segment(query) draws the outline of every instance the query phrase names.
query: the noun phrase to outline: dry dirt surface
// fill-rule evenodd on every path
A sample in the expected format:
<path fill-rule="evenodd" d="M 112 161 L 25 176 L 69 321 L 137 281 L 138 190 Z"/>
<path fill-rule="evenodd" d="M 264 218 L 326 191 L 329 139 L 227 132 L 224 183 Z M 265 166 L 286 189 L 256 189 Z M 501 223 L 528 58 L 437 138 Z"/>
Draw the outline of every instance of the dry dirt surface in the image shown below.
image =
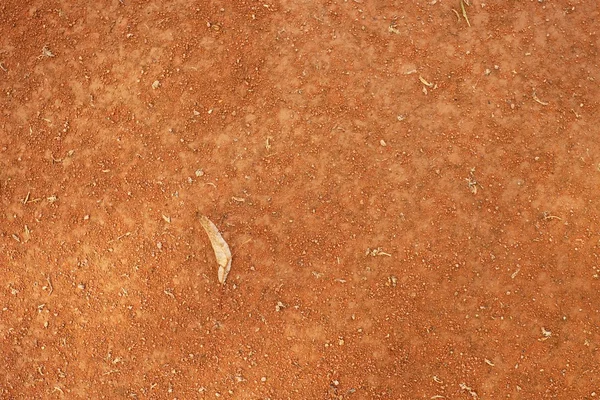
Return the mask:
<path fill-rule="evenodd" d="M 161 1 L 121 0 L 93 1 L 5 0 L 0 5 L 0 391 L 1 399 L 583 399 L 600 398 L 600 269 L 599 10 L 595 0 L 469 0 L 385 1 L 365 0 Z M 216 257 L 199 219 L 202 214 L 215 224 L 233 252 L 232 269 L 224 285 L 218 282 Z"/>

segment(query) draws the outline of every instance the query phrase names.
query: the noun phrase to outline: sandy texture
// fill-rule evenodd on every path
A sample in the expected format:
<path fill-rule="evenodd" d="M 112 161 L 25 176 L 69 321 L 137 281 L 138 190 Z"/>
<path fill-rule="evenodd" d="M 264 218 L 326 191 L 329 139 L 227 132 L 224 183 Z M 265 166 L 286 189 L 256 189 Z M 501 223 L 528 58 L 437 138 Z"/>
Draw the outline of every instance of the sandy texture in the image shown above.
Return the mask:
<path fill-rule="evenodd" d="M 4 0 L 0 6 L 0 395 L 4 399 L 59 398 L 216 399 L 591 399 L 599 395 L 600 297 L 600 184 L 598 6 L 594 0 L 474 1 L 463 5 L 471 27 L 466 24 L 460 1 L 182 1 L 88 1 Z M 195 213 L 206 215 L 219 227 L 233 254 L 233 267 L 225 285 L 218 284 L 214 254 Z"/>

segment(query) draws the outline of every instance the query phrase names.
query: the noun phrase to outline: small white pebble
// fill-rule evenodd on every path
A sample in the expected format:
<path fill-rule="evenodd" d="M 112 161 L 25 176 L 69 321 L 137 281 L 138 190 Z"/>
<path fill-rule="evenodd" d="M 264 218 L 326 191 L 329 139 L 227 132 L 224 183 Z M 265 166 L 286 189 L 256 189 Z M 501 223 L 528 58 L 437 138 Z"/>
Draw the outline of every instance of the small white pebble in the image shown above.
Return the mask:
<path fill-rule="evenodd" d="M 384 147 L 388 145 L 387 144 L 382 138 L 380 141 L 380 145 Z"/>
<path fill-rule="evenodd" d="M 265 377 L 261 377 L 261 382 L 266 382 L 267 378 Z"/>

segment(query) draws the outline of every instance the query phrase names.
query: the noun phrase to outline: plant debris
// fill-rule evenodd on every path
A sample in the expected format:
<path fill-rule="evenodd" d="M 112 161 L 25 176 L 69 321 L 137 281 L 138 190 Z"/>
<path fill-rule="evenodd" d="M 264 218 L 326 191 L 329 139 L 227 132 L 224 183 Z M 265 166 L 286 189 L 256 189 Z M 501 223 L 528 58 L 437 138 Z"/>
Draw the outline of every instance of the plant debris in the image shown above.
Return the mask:
<path fill-rule="evenodd" d="M 543 213 L 542 211 L 542 217 L 544 221 L 552 220 L 553 219 L 562 220 L 560 217 L 553 215 L 549 212 L 548 211 L 544 211 Z"/>
<path fill-rule="evenodd" d="M 460 16 L 458 12 L 459 11 L 457 11 L 453 8 L 452 10 L 455 14 L 457 18 L 457 22 L 460 22 Z"/>
<path fill-rule="evenodd" d="M 434 86 L 434 84 L 430 82 L 429 82 L 424 78 L 421 76 L 419 76 L 419 78 L 420 82 L 424 84 L 426 86 L 430 88 L 433 88 Z"/>
<path fill-rule="evenodd" d="M 391 23 L 388 28 L 388 32 L 396 34 L 400 34 L 401 33 L 399 29 L 397 29 L 397 24 L 395 21 Z"/>
<path fill-rule="evenodd" d="M 551 337 L 552 333 L 550 330 L 545 329 L 545 327 L 541 327 L 541 331 L 543 336 L 542 338 L 538 339 L 538 341 L 544 341 Z"/>
<path fill-rule="evenodd" d="M 368 248 L 365 254 L 366 256 L 370 256 L 369 255 L 374 257 L 379 256 L 386 256 L 391 257 L 391 254 L 384 252 L 382 248 L 381 247 L 377 247 L 379 248 L 373 249 Z"/>
<path fill-rule="evenodd" d="M 465 391 L 474 398 L 478 398 L 478 396 L 476 392 L 470 387 L 468 386 L 464 383 L 460 383 L 459 386 L 461 389 Z"/>
<path fill-rule="evenodd" d="M 218 279 L 221 284 L 224 284 L 231 268 L 232 257 L 230 249 L 228 245 L 217 228 L 212 221 L 210 221 L 205 215 L 200 215 L 199 218 L 202 226 L 206 232 L 209 238 L 214 251 L 217 262 L 219 264 L 218 275 Z"/>
<path fill-rule="evenodd" d="M 46 58 L 50 58 L 55 57 L 55 54 L 46 46 L 45 45 L 42 49 L 42 53 L 38 58 L 40 59 L 46 57 Z"/>
<path fill-rule="evenodd" d="M 461 8 L 463 17 L 464 17 L 466 21 L 468 26 L 471 27 L 471 25 L 467 15 L 466 10 L 464 4 L 465 6 L 465 1 L 461 0 L 460 3 Z M 471 4 L 467 1 L 466 4 L 469 5 Z"/>
<path fill-rule="evenodd" d="M 476 180 L 474 176 L 475 170 L 475 168 L 471 168 L 468 178 L 464 178 L 466 179 L 469 190 L 474 194 L 477 194 L 478 189 L 478 185 L 480 188 L 481 186 Z"/>
<path fill-rule="evenodd" d="M 538 103 L 544 106 L 550 105 L 548 104 L 550 103 L 542 101 L 538 98 L 535 92 L 533 92 L 532 98 Z"/>

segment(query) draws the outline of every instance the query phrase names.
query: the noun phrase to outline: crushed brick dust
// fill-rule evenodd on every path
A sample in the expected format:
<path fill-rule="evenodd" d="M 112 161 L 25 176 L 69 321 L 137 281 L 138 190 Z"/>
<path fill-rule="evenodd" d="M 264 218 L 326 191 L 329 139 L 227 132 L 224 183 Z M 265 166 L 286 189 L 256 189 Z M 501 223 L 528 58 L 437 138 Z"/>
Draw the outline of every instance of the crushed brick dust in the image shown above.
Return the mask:
<path fill-rule="evenodd" d="M 382 1 L 369 0 L 297 1 L 158 1 L 124 0 L 89 1 L 5 0 L 0 6 L 0 395 L 4 399 L 84 399 L 95 398 L 182 399 L 585 399 L 600 395 L 598 357 L 600 342 L 600 177 L 598 31 L 599 10 L 594 0 L 545 0 L 509 2 L 472 0 Z M 233 263 L 226 283 L 219 284 L 214 252 L 198 218 L 199 213 L 211 219 L 231 248 Z"/>

